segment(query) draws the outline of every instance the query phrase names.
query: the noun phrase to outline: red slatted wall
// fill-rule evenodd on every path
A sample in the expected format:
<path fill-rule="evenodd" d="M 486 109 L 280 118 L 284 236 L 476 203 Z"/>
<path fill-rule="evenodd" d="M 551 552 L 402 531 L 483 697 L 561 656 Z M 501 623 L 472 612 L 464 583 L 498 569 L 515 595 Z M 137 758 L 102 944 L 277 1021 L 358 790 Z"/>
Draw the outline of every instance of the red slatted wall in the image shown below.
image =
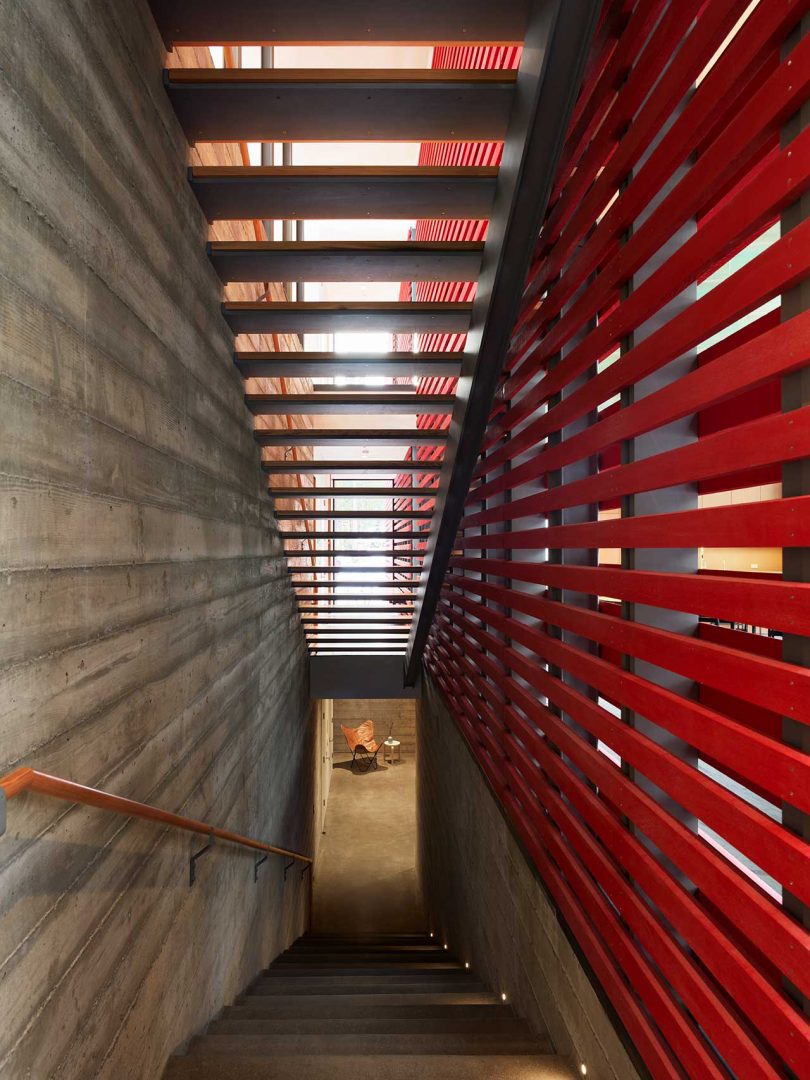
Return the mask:
<path fill-rule="evenodd" d="M 810 544 L 810 287 L 809 6 L 806 0 L 641 0 L 606 4 L 527 282 L 522 309 L 426 654 L 426 663 L 499 800 L 654 1078 L 810 1077 L 810 1031 L 801 1003 L 810 993 L 810 942 L 800 923 L 810 901 L 809 850 L 799 834 L 810 806 L 806 727 L 810 714 L 810 589 L 799 549 Z M 418 298 L 467 296 L 463 287 L 426 285 Z M 432 223 L 418 237 L 469 235 Z M 458 342 L 428 341 L 426 348 L 457 347 Z"/>

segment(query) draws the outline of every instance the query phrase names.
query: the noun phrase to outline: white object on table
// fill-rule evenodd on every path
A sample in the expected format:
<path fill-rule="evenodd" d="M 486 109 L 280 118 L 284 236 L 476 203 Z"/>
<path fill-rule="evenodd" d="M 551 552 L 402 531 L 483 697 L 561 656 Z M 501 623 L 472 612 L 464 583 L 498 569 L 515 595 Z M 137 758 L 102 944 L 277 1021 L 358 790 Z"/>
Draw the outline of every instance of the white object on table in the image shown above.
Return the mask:
<path fill-rule="evenodd" d="M 401 753 L 400 749 L 401 745 L 400 741 L 389 737 L 384 742 L 384 764 L 387 760 L 392 764 L 401 762 Z M 394 756 L 396 752 L 396 760 Z"/>

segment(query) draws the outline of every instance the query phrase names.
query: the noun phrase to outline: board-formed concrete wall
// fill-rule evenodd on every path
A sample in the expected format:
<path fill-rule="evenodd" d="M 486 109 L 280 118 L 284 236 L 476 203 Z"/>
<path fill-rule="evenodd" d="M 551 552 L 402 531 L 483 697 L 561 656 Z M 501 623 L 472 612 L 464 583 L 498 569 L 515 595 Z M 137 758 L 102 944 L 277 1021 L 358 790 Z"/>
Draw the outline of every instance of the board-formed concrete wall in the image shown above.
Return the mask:
<path fill-rule="evenodd" d="M 575 1068 L 585 1063 L 588 1076 L 603 1080 L 638 1080 L 638 1074 L 573 948 L 544 889 L 507 824 L 484 777 L 448 711 L 441 691 L 423 670 L 423 691 L 417 710 L 418 745 L 431 750 L 420 754 L 417 773 L 418 863 L 429 928 L 463 960 L 469 962 L 497 992 L 505 993 L 516 1011 L 540 1031 L 548 1032 L 558 1053 L 567 1056 Z"/>
<path fill-rule="evenodd" d="M 145 0 L 6 0 L 0 6 L 0 736 L 0 771 L 25 764 L 300 849 L 313 844 L 315 762 L 320 745 L 308 704 L 306 655 L 240 383 L 231 361 L 232 339 L 219 313 L 221 288 L 205 257 L 206 225 L 186 183 L 187 147 L 162 89 L 162 48 Z M 283 881 L 281 859 L 268 860 L 254 885 L 252 855 L 219 845 L 199 863 L 196 886 L 188 886 L 188 857 L 201 838 L 34 796 L 22 796 L 9 804 L 8 830 L 0 842 L 0 1077 L 158 1078 L 167 1055 L 197 1030 L 307 924 L 308 880 L 296 872 Z"/>

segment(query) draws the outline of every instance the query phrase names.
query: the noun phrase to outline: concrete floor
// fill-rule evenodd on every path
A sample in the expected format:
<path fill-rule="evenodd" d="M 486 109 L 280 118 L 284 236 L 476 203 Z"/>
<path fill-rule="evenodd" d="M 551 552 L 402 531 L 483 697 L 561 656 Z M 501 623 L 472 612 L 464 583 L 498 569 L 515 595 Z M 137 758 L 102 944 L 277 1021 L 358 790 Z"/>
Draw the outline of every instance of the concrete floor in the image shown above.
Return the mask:
<path fill-rule="evenodd" d="M 405 933 L 425 931 L 425 922 L 418 893 L 416 867 L 415 760 L 407 757 L 400 765 L 383 765 L 381 759 L 377 769 L 364 774 L 351 771 L 350 760 L 337 759 L 334 764 L 323 838 L 316 862 L 313 880 L 313 931 L 317 933 Z"/>

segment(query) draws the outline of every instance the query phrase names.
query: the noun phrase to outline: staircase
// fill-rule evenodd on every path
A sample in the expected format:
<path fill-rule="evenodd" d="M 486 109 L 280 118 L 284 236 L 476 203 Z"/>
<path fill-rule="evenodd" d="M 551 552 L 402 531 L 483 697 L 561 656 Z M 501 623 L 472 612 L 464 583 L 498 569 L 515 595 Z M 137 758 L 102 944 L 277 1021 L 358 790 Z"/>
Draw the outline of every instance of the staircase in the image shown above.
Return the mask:
<path fill-rule="evenodd" d="M 206 1032 L 191 1041 L 187 1054 L 170 1060 L 163 1080 L 344 1080 L 426 1078 L 430 1080 L 561 1080 L 573 1075 L 561 1059 L 553 1055 L 548 1038 L 535 1035 L 501 998 L 429 937 L 421 935 L 374 935 L 358 937 L 306 935 L 280 956 Z"/>

